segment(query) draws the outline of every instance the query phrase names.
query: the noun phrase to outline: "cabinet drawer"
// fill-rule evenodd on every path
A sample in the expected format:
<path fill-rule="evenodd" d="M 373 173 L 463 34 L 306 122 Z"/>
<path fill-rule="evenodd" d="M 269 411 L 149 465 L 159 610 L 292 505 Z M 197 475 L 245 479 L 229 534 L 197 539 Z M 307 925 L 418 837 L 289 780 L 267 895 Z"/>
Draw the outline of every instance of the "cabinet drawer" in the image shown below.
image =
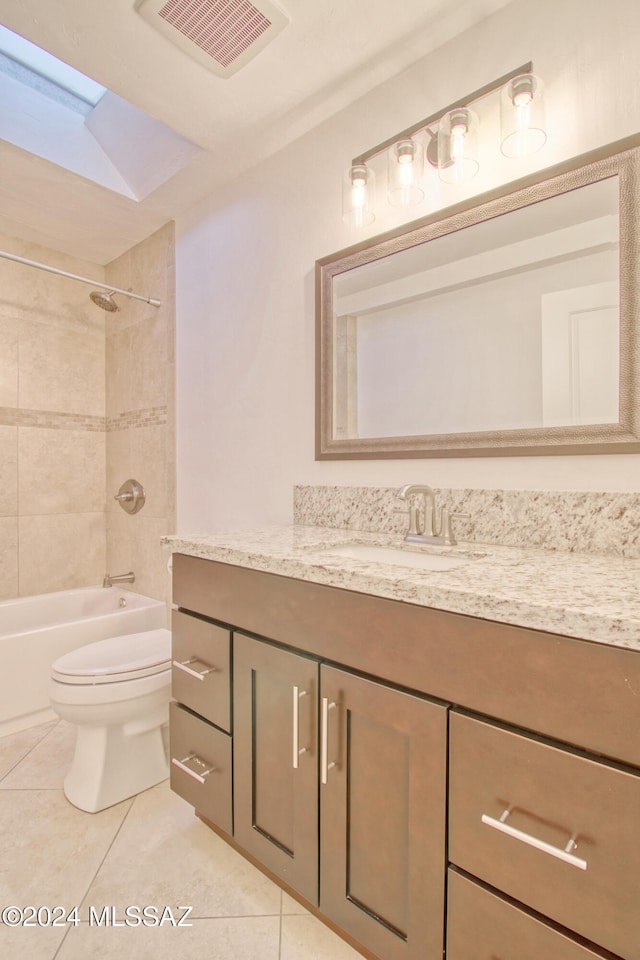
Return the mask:
<path fill-rule="evenodd" d="M 448 886 L 447 932 L 446 960 L 492 960 L 497 957 L 517 956 L 520 960 L 600 960 L 601 955 L 562 933 L 470 880 L 450 870 Z"/>
<path fill-rule="evenodd" d="M 232 810 L 232 744 L 230 736 L 190 713 L 179 705 L 172 702 L 170 706 L 170 783 L 173 790 L 194 806 L 197 812 L 231 834 L 233 829 Z"/>
<path fill-rule="evenodd" d="M 172 612 L 172 694 L 174 698 L 219 727 L 230 733 L 230 634 L 228 630 L 179 611 Z"/>
<path fill-rule="evenodd" d="M 640 822 L 640 776 L 453 712 L 451 719 L 450 791 L 450 860 L 461 868 L 570 929 L 630 960 L 640 959 L 640 848 L 638 842 Z"/>

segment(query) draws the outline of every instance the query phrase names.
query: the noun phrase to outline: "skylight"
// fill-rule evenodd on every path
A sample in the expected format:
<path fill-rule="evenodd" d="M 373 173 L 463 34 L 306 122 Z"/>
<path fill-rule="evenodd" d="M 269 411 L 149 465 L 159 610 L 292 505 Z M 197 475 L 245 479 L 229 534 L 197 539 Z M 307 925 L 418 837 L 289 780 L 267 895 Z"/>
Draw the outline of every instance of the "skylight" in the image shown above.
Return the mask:
<path fill-rule="evenodd" d="M 61 90 L 65 91 L 91 108 L 95 106 L 107 90 L 102 86 L 47 52 L 0 24 L 0 53 L 15 63 L 20 65 L 37 78 L 42 78 Z M 20 79 L 26 80 L 24 71 Z M 40 85 L 39 89 L 46 92 Z"/>
<path fill-rule="evenodd" d="M 110 190 L 132 201 L 139 202 L 173 177 L 202 152 L 200 148 L 145 112 L 0 24 L 0 155 L 6 142 L 31 155 Z"/>

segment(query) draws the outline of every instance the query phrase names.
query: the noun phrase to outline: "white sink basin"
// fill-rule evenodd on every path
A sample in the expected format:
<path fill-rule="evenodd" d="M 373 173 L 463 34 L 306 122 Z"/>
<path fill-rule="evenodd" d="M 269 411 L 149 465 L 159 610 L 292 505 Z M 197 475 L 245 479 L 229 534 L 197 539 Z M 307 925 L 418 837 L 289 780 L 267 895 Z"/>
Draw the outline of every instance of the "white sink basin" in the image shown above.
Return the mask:
<path fill-rule="evenodd" d="M 423 570 L 439 571 L 450 570 L 470 562 L 473 557 L 458 557 L 413 551 L 400 548 L 388 547 L 358 543 L 333 545 L 322 548 L 325 553 L 351 559 L 395 565 Z"/>

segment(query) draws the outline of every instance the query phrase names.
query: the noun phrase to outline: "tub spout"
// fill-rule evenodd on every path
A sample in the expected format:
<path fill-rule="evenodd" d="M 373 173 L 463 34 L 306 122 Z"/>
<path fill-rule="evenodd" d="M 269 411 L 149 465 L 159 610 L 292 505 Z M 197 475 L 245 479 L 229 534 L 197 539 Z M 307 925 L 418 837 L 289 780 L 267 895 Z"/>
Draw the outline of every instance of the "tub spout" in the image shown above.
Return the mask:
<path fill-rule="evenodd" d="M 133 571 L 127 572 L 129 573 L 118 575 L 113 575 L 105 574 L 103 582 L 103 587 L 110 587 L 115 584 L 126 583 L 133 583 L 135 580 L 135 575 Z"/>

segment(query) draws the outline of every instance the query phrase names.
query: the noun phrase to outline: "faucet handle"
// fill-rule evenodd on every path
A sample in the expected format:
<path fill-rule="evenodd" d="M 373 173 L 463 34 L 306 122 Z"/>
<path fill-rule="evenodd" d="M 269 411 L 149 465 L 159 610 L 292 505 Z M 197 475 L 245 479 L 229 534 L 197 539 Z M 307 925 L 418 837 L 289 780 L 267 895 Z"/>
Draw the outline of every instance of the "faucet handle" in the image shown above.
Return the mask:
<path fill-rule="evenodd" d="M 450 512 L 447 507 L 442 507 L 440 513 L 441 534 L 445 544 L 452 546 L 456 545 L 457 541 L 453 532 L 452 519 L 457 518 L 464 519 L 469 518 L 469 514 L 454 512 Z"/>
<path fill-rule="evenodd" d="M 421 531 L 420 527 L 418 507 L 412 504 L 408 504 L 409 528 L 406 534 L 406 537 L 420 535 L 422 531 Z M 406 516 L 407 514 L 407 510 L 401 509 L 395 509 L 394 513 L 400 513 Z"/>

